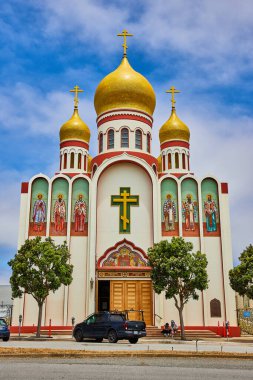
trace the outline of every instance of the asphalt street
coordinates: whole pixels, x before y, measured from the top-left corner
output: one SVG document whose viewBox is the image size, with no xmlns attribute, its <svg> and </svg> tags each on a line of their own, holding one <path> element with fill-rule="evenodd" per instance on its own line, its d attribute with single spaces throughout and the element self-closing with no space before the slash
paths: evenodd
<svg viewBox="0 0 253 380">
<path fill-rule="evenodd" d="M 46 379 L 63 380 L 68 379 L 101 380 L 131 380 L 135 379 L 146 380 L 150 379 L 155 380 L 167 379 L 170 380 L 188 380 L 238 379 L 252 379 L 253 361 L 251 360 L 226 359 L 198 358 L 130 358 L 95 358 L 73 359 L 64 358 L 60 359 L 45 358 L 32 359 L 0 358 L 0 379 L 7 380 L 41 380 Z"/>
</svg>

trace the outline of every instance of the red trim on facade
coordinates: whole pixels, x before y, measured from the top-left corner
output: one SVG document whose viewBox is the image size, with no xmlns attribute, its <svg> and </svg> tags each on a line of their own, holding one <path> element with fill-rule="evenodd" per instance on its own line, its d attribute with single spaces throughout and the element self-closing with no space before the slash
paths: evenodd
<svg viewBox="0 0 253 380">
<path fill-rule="evenodd" d="M 167 141 L 163 143 L 160 145 L 161 149 L 162 150 L 168 147 L 172 147 L 177 146 L 184 147 L 188 149 L 190 148 L 190 144 L 188 142 L 179 140 L 170 140 L 172 141 Z"/>
<path fill-rule="evenodd" d="M 76 140 L 67 140 L 69 141 L 64 141 L 60 143 L 60 149 L 65 148 L 63 147 L 68 147 L 73 146 L 85 148 L 87 150 L 89 150 L 89 145 L 88 143 Z"/>
<path fill-rule="evenodd" d="M 73 177 L 81 174 L 90 178 L 91 176 L 91 174 L 89 173 L 81 172 L 75 173 L 71 173 L 61 172 L 63 173 L 56 172 L 55 175 L 58 175 L 63 174 L 69 177 L 70 178 L 72 178 Z"/>
<path fill-rule="evenodd" d="M 153 123 L 153 117 L 147 113 L 139 110 L 126 108 L 121 108 L 123 109 L 116 109 L 108 111 L 105 112 L 101 114 L 97 117 L 96 122 L 105 115 L 111 113 L 130 112 L 134 112 L 139 113 L 145 115 L 151 119 Z"/>
<path fill-rule="evenodd" d="M 155 164 L 157 168 L 158 162 L 157 164 L 157 159 L 149 154 L 144 153 L 140 152 L 128 151 L 114 151 L 112 152 L 104 153 L 100 154 L 92 159 L 91 166 L 93 167 L 94 164 L 97 164 L 98 167 L 102 164 L 104 160 L 114 157 L 122 155 L 125 153 L 126 153 L 132 156 L 140 158 L 144 160 L 152 167 L 153 164 Z"/>
<path fill-rule="evenodd" d="M 224 337 L 224 331 L 223 326 L 185 326 L 185 330 L 188 331 L 209 330 L 213 332 L 222 337 Z M 50 329 L 53 335 L 55 332 L 64 331 L 69 332 L 69 334 L 72 334 L 72 326 L 55 325 L 51 325 Z M 229 337 L 240 337 L 241 335 L 241 331 L 240 327 L 236 326 L 229 326 Z M 21 326 L 20 328 L 20 332 L 23 333 L 34 333 L 37 331 L 37 327 L 38 326 L 35 325 L 31 326 Z M 16 334 L 19 332 L 19 326 L 17 325 L 15 326 L 10 326 L 10 332 Z M 49 326 L 41 326 L 41 331 L 49 331 Z M 180 330 L 180 325 L 179 327 L 179 332 Z"/>
<path fill-rule="evenodd" d="M 228 183 L 221 183 L 221 190 L 222 194 L 228 194 Z"/>
<path fill-rule="evenodd" d="M 116 250 L 119 246 L 124 244 L 129 245 L 132 249 L 140 252 L 144 257 L 144 258 L 148 260 L 148 258 L 145 252 L 140 248 L 134 245 L 135 244 L 131 242 L 124 238 L 124 239 L 118 242 L 113 246 L 107 249 L 103 255 L 98 260 L 97 264 L 97 268 L 102 268 L 108 270 L 108 268 L 113 269 L 121 268 L 122 270 L 122 267 L 100 267 L 100 265 L 101 261 L 107 257 L 112 251 Z M 134 267 L 123 267 L 124 270 L 134 269 L 138 269 L 137 268 L 141 270 L 141 269 L 146 268 L 147 270 L 147 267 L 133 268 Z"/>
<path fill-rule="evenodd" d="M 22 182 L 21 185 L 21 193 L 28 193 L 29 182 Z"/>
<path fill-rule="evenodd" d="M 141 116 L 125 114 L 120 114 L 118 115 L 113 115 L 107 116 L 97 122 L 97 127 L 98 127 L 107 122 L 115 120 L 131 120 L 140 121 L 147 124 L 148 125 L 152 128 L 152 122 L 149 120 Z"/>
</svg>

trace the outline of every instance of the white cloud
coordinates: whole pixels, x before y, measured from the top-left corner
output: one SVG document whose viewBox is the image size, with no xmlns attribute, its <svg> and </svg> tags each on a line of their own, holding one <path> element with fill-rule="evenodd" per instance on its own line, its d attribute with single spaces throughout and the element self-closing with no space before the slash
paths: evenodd
<svg viewBox="0 0 253 380">
<path fill-rule="evenodd" d="M 186 68 L 190 61 L 199 67 L 215 76 L 217 81 L 223 83 L 228 83 L 238 77 L 238 73 L 252 68 L 252 60 L 253 54 L 251 38 L 253 33 L 253 9 L 251 0 L 226 0 L 218 1 L 208 0 L 202 1 L 180 0 L 175 1 L 153 0 L 140 1 L 138 5 L 133 2 L 106 2 L 86 0 L 78 0 L 54 2 L 50 0 L 41 1 L 40 10 L 44 15 L 45 25 L 44 33 L 52 38 L 59 39 L 66 35 L 82 43 L 84 49 L 90 49 L 97 55 L 103 58 L 103 63 L 111 60 L 109 53 L 119 50 L 121 42 L 117 41 L 116 35 L 125 27 L 136 36 L 134 41 L 129 42 L 129 46 L 138 46 L 148 54 L 164 63 L 171 60 L 172 65 L 176 53 L 181 62 L 175 61 L 176 65 L 187 62 Z"/>
</svg>

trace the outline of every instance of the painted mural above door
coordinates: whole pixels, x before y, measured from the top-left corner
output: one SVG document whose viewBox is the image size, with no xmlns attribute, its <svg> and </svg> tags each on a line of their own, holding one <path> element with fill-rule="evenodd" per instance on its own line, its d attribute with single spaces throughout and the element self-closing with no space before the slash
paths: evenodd
<svg viewBox="0 0 253 380">
<path fill-rule="evenodd" d="M 143 250 L 137 247 L 131 242 L 130 242 L 125 239 L 115 244 L 117 245 L 108 249 L 104 254 L 98 261 L 97 268 L 100 269 L 104 269 L 108 268 L 112 269 L 114 268 L 118 270 L 123 269 L 127 269 L 131 268 L 131 270 L 141 269 L 142 270 L 145 268 L 150 269 L 147 265 L 148 258 L 147 257 Z"/>
</svg>

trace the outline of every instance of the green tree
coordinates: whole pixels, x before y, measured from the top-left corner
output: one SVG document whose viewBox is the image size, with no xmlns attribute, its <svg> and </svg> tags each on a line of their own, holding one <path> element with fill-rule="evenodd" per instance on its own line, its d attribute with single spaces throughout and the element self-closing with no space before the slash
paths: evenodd
<svg viewBox="0 0 253 380">
<path fill-rule="evenodd" d="M 27 240 L 25 242 L 18 251 L 14 258 L 7 263 L 12 269 L 12 275 L 10 279 L 10 283 L 12 288 L 12 296 L 15 298 L 20 297 L 25 293 L 31 294 L 37 302 L 39 310 L 38 313 L 38 320 L 36 337 L 40 337 L 42 313 L 43 304 L 50 291 L 54 292 L 62 285 L 69 285 L 72 281 L 72 276 L 73 266 L 69 262 L 70 256 L 68 248 L 65 241 L 63 245 L 55 245 L 54 241 L 50 238 L 45 239 L 43 242 L 40 237 L 36 237 L 35 239 Z"/>
<path fill-rule="evenodd" d="M 234 268 L 229 271 L 229 276 L 231 288 L 240 294 L 238 295 L 244 296 L 246 295 L 249 299 L 253 299 L 253 246 L 249 245 L 241 254 L 239 258 L 240 264 Z"/>
<path fill-rule="evenodd" d="M 171 243 L 165 240 L 148 249 L 149 265 L 152 267 L 151 276 L 155 292 L 159 294 L 164 290 L 166 299 L 174 298 L 175 306 L 179 313 L 181 332 L 181 339 L 185 340 L 185 333 L 183 315 L 184 306 L 191 298 L 197 300 L 199 297 L 197 290 L 202 291 L 208 288 L 207 261 L 206 255 L 199 251 L 195 253 L 190 253 L 193 249 L 193 244 L 189 242 L 185 242 L 183 238 L 172 237 Z"/>
</svg>

